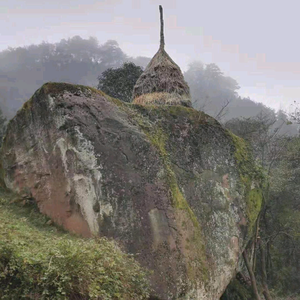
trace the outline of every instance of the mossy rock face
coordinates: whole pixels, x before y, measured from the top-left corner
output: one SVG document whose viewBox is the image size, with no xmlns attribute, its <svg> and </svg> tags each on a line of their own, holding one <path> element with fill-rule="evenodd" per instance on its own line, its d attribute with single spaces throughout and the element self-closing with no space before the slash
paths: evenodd
<svg viewBox="0 0 300 300">
<path fill-rule="evenodd" d="M 47 83 L 40 88 L 9 124 L 1 151 L 2 177 L 7 187 L 20 194 L 29 196 L 36 200 L 39 210 L 70 231 L 86 236 L 96 235 L 114 238 L 126 252 L 135 254 L 140 264 L 154 271 L 151 279 L 154 290 L 153 298 L 166 299 L 219 299 L 234 274 L 240 254 L 251 233 L 261 205 L 261 177 L 250 156 L 244 142 L 227 131 L 214 119 L 191 108 L 180 106 L 165 106 L 126 104 L 92 88 L 58 83 Z"/>
</svg>

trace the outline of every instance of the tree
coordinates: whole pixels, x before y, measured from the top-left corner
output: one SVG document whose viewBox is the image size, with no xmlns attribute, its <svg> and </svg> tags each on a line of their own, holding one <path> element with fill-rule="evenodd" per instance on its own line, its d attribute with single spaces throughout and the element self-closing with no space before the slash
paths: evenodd
<svg viewBox="0 0 300 300">
<path fill-rule="evenodd" d="M 56 43 L 52 43 L 44 42 L 37 45 L 29 45 L 24 47 L 14 48 L 10 48 L 6 50 L 0 51 L 0 104 L 3 109 L 3 113 L 10 119 L 28 98 L 43 84 L 49 81 L 62 82 L 92 86 L 94 87 L 98 85 L 98 81 L 97 77 L 104 71 L 109 68 L 116 68 L 121 67 L 124 62 L 134 60 L 123 52 L 116 41 L 110 40 L 103 44 L 99 44 L 96 38 L 84 39 L 78 36 L 67 39 L 64 39 Z M 143 63 L 146 63 L 146 59 L 142 59 Z"/>
<path fill-rule="evenodd" d="M 277 166 L 272 172 L 270 192 L 270 200 L 268 209 L 266 213 L 266 224 L 265 228 L 267 240 L 266 255 L 266 263 L 269 279 L 274 288 L 282 294 L 289 294 L 294 293 L 294 296 L 299 296 L 300 292 L 300 221 L 300 161 L 300 137 L 288 137 L 286 140 L 286 148 Z"/>
<path fill-rule="evenodd" d="M 193 106 L 197 109 L 202 110 L 220 120 L 225 116 L 228 107 L 232 100 L 237 98 L 237 91 L 239 87 L 238 83 L 232 78 L 224 76 L 224 74 L 216 64 L 209 64 L 205 65 L 198 61 L 196 61 L 190 64 L 188 69 L 184 75 L 185 79 L 189 85 L 193 102 Z"/>
<path fill-rule="evenodd" d="M 287 116 L 281 111 L 274 118 L 274 114 L 260 114 L 253 118 L 232 119 L 224 125 L 239 136 L 245 139 L 250 145 L 257 161 L 264 169 L 269 182 L 263 189 L 263 199 L 262 208 L 257 223 L 256 233 L 243 254 L 252 281 L 257 281 L 257 288 L 262 294 L 266 300 L 272 299 L 272 294 L 269 290 L 269 286 L 278 294 L 282 296 L 289 294 L 299 295 L 300 277 L 300 220 L 300 163 L 300 137 L 284 135 L 282 129 L 287 125 Z"/>
<path fill-rule="evenodd" d="M 2 139 L 4 135 L 6 128 L 6 121 L 7 121 L 5 117 L 4 117 L 1 108 L 0 111 L 0 147 L 2 143 Z"/>
<path fill-rule="evenodd" d="M 110 68 L 103 72 L 98 78 L 99 82 L 98 89 L 101 90 L 110 96 L 121 100 L 127 102 L 131 102 L 133 88 L 137 80 L 143 72 L 142 68 L 138 66 L 131 62 L 125 62 L 122 67 L 113 69 L 114 68 Z"/>
</svg>

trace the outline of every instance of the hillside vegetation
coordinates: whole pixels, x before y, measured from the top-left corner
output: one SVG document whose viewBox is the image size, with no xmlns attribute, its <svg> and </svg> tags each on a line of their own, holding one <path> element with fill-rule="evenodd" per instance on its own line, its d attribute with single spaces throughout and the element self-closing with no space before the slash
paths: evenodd
<svg viewBox="0 0 300 300">
<path fill-rule="evenodd" d="M 64 232 L 58 228 L 51 225 L 51 221 L 37 212 L 36 208 L 31 204 L 20 202 L 16 197 L 1 190 L 0 195 L 0 299 L 120 299 L 146 299 L 149 295 L 149 286 L 146 278 L 147 274 L 130 255 L 124 254 L 115 243 L 103 238 L 99 239 L 82 239 Z"/>
</svg>

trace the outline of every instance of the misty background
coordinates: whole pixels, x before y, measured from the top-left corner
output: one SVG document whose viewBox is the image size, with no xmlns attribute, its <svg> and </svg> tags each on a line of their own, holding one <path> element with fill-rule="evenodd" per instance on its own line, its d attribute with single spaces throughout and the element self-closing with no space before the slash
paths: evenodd
<svg viewBox="0 0 300 300">
<path fill-rule="evenodd" d="M 253 243 L 248 243 L 247 253 L 253 254 L 252 267 L 258 281 L 264 283 L 266 273 L 271 292 L 280 300 L 282 296 L 290 295 L 289 299 L 297 299 L 300 294 L 300 142 L 299 128 L 300 120 L 300 64 L 299 51 L 300 41 L 298 37 L 300 2 L 296 0 L 276 1 L 264 0 L 236 1 L 154 0 L 54 0 L 50 1 L 36 0 L 0 0 L 0 142 L 4 133 L 6 121 L 1 114 L 1 110 L 7 119 L 11 119 L 22 106 L 42 84 L 50 81 L 71 83 L 103 88 L 98 78 L 105 70 L 107 74 L 124 74 L 124 63 L 133 62 L 136 66 L 125 64 L 137 73 L 144 69 L 159 47 L 159 3 L 164 7 L 164 17 L 166 50 L 173 60 L 179 65 L 190 88 L 194 107 L 214 117 L 239 137 L 244 138 L 268 184 L 263 188 L 264 198 Z M 222 299 L 232 299 L 230 284 Z M 115 80 L 111 80 L 108 88 L 120 87 Z M 117 77 L 103 75 L 104 79 Z M 243 148 L 235 151 L 243 153 Z"/>
<path fill-rule="evenodd" d="M 99 75 L 108 68 L 117 68 L 127 61 L 131 61 L 144 68 L 158 49 L 159 33 L 158 5 L 162 4 L 164 8 L 166 50 L 181 68 L 190 87 L 195 108 L 200 109 L 224 122 L 237 117 L 253 117 L 263 113 L 277 119 L 283 131 L 296 134 L 298 129 L 297 125 L 287 125 L 288 115 L 300 101 L 300 76 L 299 41 L 296 37 L 295 30 L 300 24 L 297 14 L 299 7 L 297 0 L 283 3 L 252 1 L 251 5 L 240 1 L 212 1 L 205 3 L 190 1 L 123 1 L 119 0 L 101 1 L 62 1 L 12 0 L 2 3 L 0 23 L 1 32 L 0 51 L 0 106 L 6 116 L 10 119 L 27 99 L 46 81 L 58 81 L 97 86 Z"/>
</svg>

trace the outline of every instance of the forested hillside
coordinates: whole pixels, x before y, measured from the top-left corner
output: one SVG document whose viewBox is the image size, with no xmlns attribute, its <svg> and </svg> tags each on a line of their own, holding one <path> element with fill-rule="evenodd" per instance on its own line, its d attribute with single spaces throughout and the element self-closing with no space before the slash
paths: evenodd
<svg viewBox="0 0 300 300">
<path fill-rule="evenodd" d="M 13 117 L 22 104 L 44 83 L 51 81 L 86 85 L 94 87 L 98 86 L 98 77 L 107 69 L 121 67 L 125 62 L 130 61 L 143 68 L 148 64 L 151 58 L 143 57 L 134 58 L 124 53 L 116 41 L 110 40 L 102 44 L 95 38 L 84 39 L 79 36 L 75 36 L 67 40 L 64 39 L 54 44 L 44 42 L 38 45 L 30 45 L 25 47 L 11 48 L 0 52 L 0 107 L 8 118 Z M 239 85 L 236 80 L 224 74 L 215 63 L 205 65 L 201 62 L 195 60 L 188 68 L 184 75 L 190 88 L 194 107 L 207 113 L 222 122 L 241 117 L 247 118 L 256 116 L 262 112 L 278 122 L 274 125 L 281 128 L 281 133 L 287 133 L 293 135 L 298 134 L 298 126 L 292 125 L 287 126 L 288 119 L 284 112 L 276 113 L 271 109 L 260 103 L 255 102 L 251 99 L 240 97 L 238 93 Z"/>
<path fill-rule="evenodd" d="M 235 118 L 251 118 L 260 115 L 266 116 L 273 121 L 272 129 L 280 128 L 280 133 L 292 135 L 298 134 L 298 125 L 290 124 L 289 119 L 286 113 L 282 111 L 276 112 L 270 108 L 261 103 L 254 102 L 252 99 L 239 96 L 238 91 L 240 87 L 236 80 L 224 74 L 216 64 L 211 64 L 205 65 L 198 61 L 191 64 L 185 74 L 185 78 L 190 87 L 193 101 L 193 106 L 197 109 L 201 110 L 214 117 L 223 123 L 227 122 Z"/>
<path fill-rule="evenodd" d="M 101 45 L 95 38 L 83 39 L 78 36 L 66 40 L 62 40 L 54 44 L 44 42 L 38 45 L 30 45 L 26 47 L 12 48 L 0 52 L 0 104 L 2 109 L 7 117 L 11 118 L 21 106 L 42 84 L 50 81 L 63 82 L 93 86 L 97 86 L 97 79 L 100 74 L 108 68 L 113 68 L 121 66 L 126 61 L 132 61 L 141 66 L 145 66 L 149 60 L 148 58 L 138 57 L 134 59 L 125 54 L 120 48 L 117 42 L 112 40 L 108 41 Z"/>
</svg>

